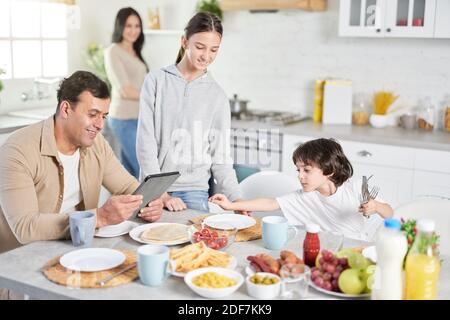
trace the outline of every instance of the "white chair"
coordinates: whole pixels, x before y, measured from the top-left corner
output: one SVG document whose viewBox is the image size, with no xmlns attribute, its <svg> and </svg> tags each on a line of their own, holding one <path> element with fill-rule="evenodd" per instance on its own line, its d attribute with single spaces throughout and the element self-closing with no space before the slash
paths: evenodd
<svg viewBox="0 0 450 320">
<path fill-rule="evenodd" d="M 299 181 L 295 178 L 284 173 L 276 171 L 261 171 L 248 177 L 240 183 L 243 199 L 247 200 L 262 197 L 275 198 L 292 192 L 301 188 Z M 279 209 L 278 211 L 268 213 L 266 212 L 255 212 L 259 218 L 268 215 L 283 215 Z"/>
<path fill-rule="evenodd" d="M 435 222 L 436 232 L 440 236 L 439 247 L 441 254 L 450 254 L 450 199 L 440 197 L 436 197 L 422 197 L 415 199 L 412 201 L 401 205 L 394 210 L 394 216 L 397 218 L 405 218 L 422 219 L 424 218 L 433 220 Z"/>
</svg>

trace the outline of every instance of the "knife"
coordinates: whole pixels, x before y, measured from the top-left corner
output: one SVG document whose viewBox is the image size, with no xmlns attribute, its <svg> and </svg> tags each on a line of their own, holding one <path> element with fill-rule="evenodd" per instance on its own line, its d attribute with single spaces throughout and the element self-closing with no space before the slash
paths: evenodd
<svg viewBox="0 0 450 320">
<path fill-rule="evenodd" d="M 123 273 L 136 267 L 137 266 L 137 262 L 134 263 L 119 271 L 102 279 L 98 280 L 96 284 L 101 286 L 105 286 L 104 285 L 115 277 Z"/>
</svg>

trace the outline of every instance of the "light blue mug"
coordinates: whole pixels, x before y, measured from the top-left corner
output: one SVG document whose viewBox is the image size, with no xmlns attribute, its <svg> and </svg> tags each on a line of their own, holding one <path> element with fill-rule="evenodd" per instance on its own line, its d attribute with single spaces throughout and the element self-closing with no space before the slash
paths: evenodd
<svg viewBox="0 0 450 320">
<path fill-rule="evenodd" d="M 69 224 L 71 237 L 73 245 L 77 247 L 79 246 L 90 247 L 94 236 L 96 223 L 96 218 L 94 213 L 87 211 L 78 211 L 70 214 L 69 219 Z"/>
<path fill-rule="evenodd" d="M 166 278 L 176 270 L 176 266 L 175 262 L 169 259 L 169 249 L 167 246 L 150 244 L 148 245 L 144 245 L 138 248 L 138 270 L 140 279 L 143 284 L 150 286 L 160 286 Z"/>
<path fill-rule="evenodd" d="M 288 221 L 285 217 L 279 216 L 267 216 L 262 219 L 262 238 L 264 247 L 270 250 L 281 250 L 286 244 L 290 240 L 294 238 L 297 234 L 297 229 L 293 226 L 288 226 Z M 290 230 L 294 232 L 289 235 Z"/>
</svg>

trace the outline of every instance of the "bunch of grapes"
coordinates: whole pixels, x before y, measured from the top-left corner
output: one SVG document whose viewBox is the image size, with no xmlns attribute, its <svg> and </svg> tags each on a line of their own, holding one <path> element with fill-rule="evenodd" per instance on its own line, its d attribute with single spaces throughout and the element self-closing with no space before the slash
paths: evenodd
<svg viewBox="0 0 450 320">
<path fill-rule="evenodd" d="M 326 290 L 331 291 L 340 292 L 338 284 L 338 279 L 341 273 L 345 270 L 349 268 L 348 262 L 347 258 L 337 258 L 332 252 L 327 250 L 322 250 L 322 256 L 319 260 L 320 267 L 313 267 L 311 270 L 311 281 L 317 286 Z"/>
</svg>

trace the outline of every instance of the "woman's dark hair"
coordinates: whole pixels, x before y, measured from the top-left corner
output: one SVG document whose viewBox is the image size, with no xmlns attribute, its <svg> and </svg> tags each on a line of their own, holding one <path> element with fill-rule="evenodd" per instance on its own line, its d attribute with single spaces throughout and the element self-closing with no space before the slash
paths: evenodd
<svg viewBox="0 0 450 320">
<path fill-rule="evenodd" d="M 193 35 L 197 33 L 204 32 L 208 32 L 215 31 L 219 33 L 222 38 L 223 33 L 223 29 L 221 21 L 219 17 L 212 13 L 208 12 L 198 12 L 190 19 L 187 25 L 184 30 L 186 39 L 188 39 Z M 176 60 L 177 65 L 182 59 L 186 50 L 182 46 L 178 53 Z"/>
<path fill-rule="evenodd" d="M 301 161 L 307 165 L 315 166 L 321 169 L 324 175 L 331 175 L 329 179 L 338 187 L 342 185 L 346 181 L 353 175 L 353 167 L 345 155 L 341 146 L 333 139 L 329 139 L 319 138 L 321 139 L 311 140 L 301 145 L 294 151 L 292 159 L 295 165 L 298 161 Z"/>
<path fill-rule="evenodd" d="M 112 43 L 120 43 L 123 39 L 123 33 L 128 17 L 134 15 L 139 19 L 141 30 L 140 34 L 136 41 L 133 44 L 133 48 L 138 57 L 145 65 L 148 72 L 148 66 L 142 56 L 141 52 L 144 44 L 145 38 L 143 31 L 142 19 L 141 18 L 137 11 L 130 7 L 126 7 L 119 10 L 116 17 L 115 22 L 114 29 L 112 37 Z"/>
<path fill-rule="evenodd" d="M 57 100 L 58 104 L 56 114 L 59 114 L 61 102 L 65 101 L 69 102 L 72 108 L 75 108 L 81 94 L 85 91 L 90 92 L 94 97 L 102 99 L 106 99 L 110 98 L 109 90 L 107 84 L 102 80 L 92 73 L 87 71 L 77 71 L 67 78 L 65 78 L 61 81 L 59 89 L 57 91 Z"/>
</svg>

